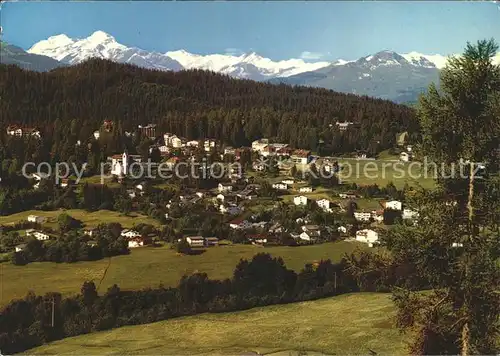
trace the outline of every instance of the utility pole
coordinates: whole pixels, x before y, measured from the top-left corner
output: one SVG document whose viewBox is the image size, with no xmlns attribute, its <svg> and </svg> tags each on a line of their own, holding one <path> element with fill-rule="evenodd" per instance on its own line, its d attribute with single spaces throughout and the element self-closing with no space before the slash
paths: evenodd
<svg viewBox="0 0 500 356">
<path fill-rule="evenodd" d="M 55 297 L 52 297 L 52 308 L 51 312 L 52 310 L 51 319 L 51 326 L 54 327 L 54 320 L 55 304 Z"/>
</svg>

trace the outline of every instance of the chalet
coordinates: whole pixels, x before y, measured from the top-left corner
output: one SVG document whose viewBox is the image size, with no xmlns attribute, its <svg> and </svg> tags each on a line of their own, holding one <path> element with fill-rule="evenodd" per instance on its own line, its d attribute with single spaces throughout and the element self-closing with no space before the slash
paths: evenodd
<svg viewBox="0 0 500 356">
<path fill-rule="evenodd" d="M 130 238 L 128 241 L 128 247 L 131 248 L 141 247 L 146 246 L 152 243 L 152 241 L 151 237 L 147 236 L 138 236 L 136 237 Z"/>
<path fill-rule="evenodd" d="M 169 133 L 165 133 L 163 137 L 164 137 L 164 141 L 165 145 L 169 147 L 178 148 L 182 147 L 182 141 L 179 137 L 174 134 Z"/>
<path fill-rule="evenodd" d="M 229 227 L 233 229 L 246 229 L 251 227 L 253 225 L 246 220 L 241 218 L 237 218 L 239 219 L 235 219 L 229 222 Z"/>
<path fill-rule="evenodd" d="M 162 146 L 158 146 L 158 151 L 159 149 L 160 153 L 165 154 L 170 152 L 170 151 L 169 147 L 165 145 L 160 145 Z"/>
<path fill-rule="evenodd" d="M 213 151 L 215 149 L 216 145 L 216 141 L 212 139 L 208 139 L 204 141 L 204 150 L 207 152 Z"/>
<path fill-rule="evenodd" d="M 255 235 L 251 235 L 247 236 L 248 241 L 252 243 L 253 244 L 263 244 L 267 243 L 268 239 L 267 235 L 263 234 L 253 234 Z"/>
<path fill-rule="evenodd" d="M 205 245 L 205 239 L 201 236 L 188 236 L 187 238 L 186 236 L 186 240 L 190 246 L 191 247 L 204 247 Z"/>
<path fill-rule="evenodd" d="M 378 243 L 378 234 L 376 231 L 369 229 L 365 229 L 361 230 L 356 231 L 356 240 L 362 242 L 367 243 L 369 247 L 373 247 L 373 246 L 377 241 Z"/>
<path fill-rule="evenodd" d="M 270 140 L 262 138 L 264 139 L 257 140 L 252 142 L 252 150 L 254 151 L 261 152 L 269 143 L 269 141 Z"/>
<path fill-rule="evenodd" d="M 297 196 L 293 198 L 293 200 L 294 204 L 298 206 L 301 205 L 306 206 L 308 202 L 308 198 L 305 196 L 304 196 L 300 195 L 302 196 Z"/>
<path fill-rule="evenodd" d="M 414 220 L 418 218 L 419 214 L 418 212 L 410 209 L 404 208 L 402 214 L 402 219 L 409 220 Z"/>
<path fill-rule="evenodd" d="M 411 161 L 412 157 L 411 153 L 407 152 L 401 152 L 399 157 L 400 161 L 407 162 Z"/>
<path fill-rule="evenodd" d="M 345 193 L 339 193 L 339 197 L 343 199 L 354 199 L 358 198 L 358 195 L 355 193 L 351 192 L 347 192 Z"/>
<path fill-rule="evenodd" d="M 228 146 L 224 148 L 224 155 L 235 155 L 236 151 L 233 147 Z"/>
<path fill-rule="evenodd" d="M 7 134 L 11 136 L 22 137 L 30 137 L 41 138 L 41 136 L 40 131 L 34 128 L 26 127 L 22 127 L 15 125 L 11 125 L 7 127 Z"/>
<path fill-rule="evenodd" d="M 219 239 L 216 237 L 206 237 L 205 239 L 204 237 L 204 242 L 205 246 L 211 247 L 209 246 L 215 246 L 219 245 Z"/>
<path fill-rule="evenodd" d="M 218 186 L 218 191 L 221 192 L 231 192 L 233 189 L 233 185 L 225 183 L 219 183 Z"/>
<path fill-rule="evenodd" d="M 383 207 L 386 209 L 396 210 L 401 211 L 402 209 L 402 202 L 396 200 L 392 200 L 392 201 L 383 202 Z"/>
<path fill-rule="evenodd" d="M 335 123 L 339 130 L 341 131 L 345 131 L 347 130 L 349 126 L 353 124 L 353 122 L 347 122 L 349 121 L 341 122 L 338 121 Z"/>
<path fill-rule="evenodd" d="M 320 232 L 319 230 L 315 231 L 313 230 L 311 231 L 304 231 L 299 234 L 299 238 L 304 241 L 311 242 L 317 241 L 320 237 Z"/>
<path fill-rule="evenodd" d="M 26 244 L 20 244 L 16 246 L 15 247 L 15 252 L 20 252 L 24 251 L 25 247 L 26 249 Z"/>
<path fill-rule="evenodd" d="M 371 213 L 371 218 L 375 221 L 379 223 L 382 223 L 384 220 L 383 210 L 373 210 Z"/>
<path fill-rule="evenodd" d="M 299 188 L 299 192 L 304 193 L 311 193 L 313 192 L 313 188 L 309 186 L 305 186 L 307 187 L 303 187 Z"/>
<path fill-rule="evenodd" d="M 332 210 L 330 206 L 331 202 L 327 199 L 319 199 L 321 200 L 317 200 L 316 203 L 322 210 L 327 212 L 331 212 Z"/>
<path fill-rule="evenodd" d="M 140 125 L 138 125 L 138 130 L 141 134 L 141 136 L 146 137 L 152 139 L 156 138 L 156 124 L 148 124 L 144 126 Z"/>
<path fill-rule="evenodd" d="M 135 230 L 131 229 L 123 229 L 120 234 L 123 237 L 130 239 L 138 237 L 142 236 L 141 235 L 141 234 Z"/>
<path fill-rule="evenodd" d="M 47 221 L 47 218 L 45 217 L 34 215 L 29 215 L 27 218 L 28 222 L 32 222 L 36 223 L 41 224 Z"/>
<path fill-rule="evenodd" d="M 362 221 L 366 222 L 370 221 L 370 220 L 372 216 L 371 212 L 362 211 L 360 212 L 354 212 L 354 216 L 357 221 Z"/>
<path fill-rule="evenodd" d="M 284 147 L 282 147 L 276 150 L 276 155 L 280 157 L 286 157 L 290 156 L 293 151 L 294 151 L 293 148 L 286 146 Z"/>
<path fill-rule="evenodd" d="M 240 207 L 236 206 L 228 206 L 221 204 L 219 207 L 219 211 L 223 214 L 233 215 L 237 215 L 241 213 L 242 209 Z"/>
<path fill-rule="evenodd" d="M 50 239 L 50 235 L 41 231 L 40 231 L 33 229 L 27 229 L 25 232 L 26 236 L 34 237 L 38 240 L 41 241 L 45 241 Z"/>
<path fill-rule="evenodd" d="M 283 226 L 279 222 L 275 222 L 269 229 L 269 233 L 270 233 L 274 234 L 283 232 L 284 230 Z"/>
<path fill-rule="evenodd" d="M 286 190 L 288 189 L 288 185 L 284 183 L 274 183 L 273 185 L 272 183 L 272 188 L 278 190 Z"/>
<path fill-rule="evenodd" d="M 311 157 L 310 155 L 310 151 L 306 150 L 295 150 L 290 157 L 293 163 L 298 164 L 304 164 L 304 165 L 309 163 Z"/>
<path fill-rule="evenodd" d="M 260 150 L 260 154 L 265 157 L 274 156 L 276 155 L 276 150 L 274 146 L 270 144 L 264 147 Z"/>
</svg>

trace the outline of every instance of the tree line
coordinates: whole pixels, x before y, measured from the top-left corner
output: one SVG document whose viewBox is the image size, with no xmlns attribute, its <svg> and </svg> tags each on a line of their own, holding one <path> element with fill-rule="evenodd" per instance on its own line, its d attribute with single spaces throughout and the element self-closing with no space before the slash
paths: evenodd
<svg viewBox="0 0 500 356">
<path fill-rule="evenodd" d="M 92 59 L 78 65 L 45 73 L 30 72 L 14 66 L 0 65 L 1 125 L 15 124 L 39 127 L 43 137 L 50 137 L 53 143 L 59 139 L 58 150 L 71 149 L 77 139 L 85 143 L 106 119 L 115 121 L 116 134 L 109 145 L 119 151 L 125 131 L 134 131 L 138 124 L 157 123 L 157 132 L 172 132 L 191 139 L 216 138 L 234 146 L 248 146 L 251 141 L 262 137 L 266 137 L 298 147 L 329 153 L 341 153 L 365 150 L 375 153 L 394 146 L 397 132 L 407 131 L 416 136 L 419 128 L 414 109 L 388 101 L 357 95 L 338 93 L 323 89 L 277 85 L 236 79 L 211 72 L 196 70 L 176 72 L 166 72 L 144 69 L 129 64 L 119 64 L 99 59 Z M 356 123 L 348 131 L 340 132 L 336 125 L 337 121 L 347 121 Z M 61 120 L 66 129 L 77 127 L 74 137 L 62 134 L 62 125 L 55 124 L 57 119 Z"/>
</svg>

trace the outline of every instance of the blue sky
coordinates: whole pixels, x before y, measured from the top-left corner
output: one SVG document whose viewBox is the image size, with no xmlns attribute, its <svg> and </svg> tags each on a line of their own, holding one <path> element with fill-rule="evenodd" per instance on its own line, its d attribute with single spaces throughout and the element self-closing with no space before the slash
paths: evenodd
<svg viewBox="0 0 500 356">
<path fill-rule="evenodd" d="M 268 2 L 264 1 L 188 2 L 154 2 L 136 1 L 122 2 L 106 1 L 84 2 L 25 2 L 3 3 L 1 10 L 1 24 L 3 28 L 3 40 L 26 49 L 38 41 L 63 32 L 70 37 L 82 38 L 99 29 L 112 34 L 120 43 L 160 52 L 181 49 L 200 54 L 254 51 L 275 60 L 301 57 L 311 59 L 353 59 L 385 49 L 394 50 L 401 53 L 414 50 L 426 54 L 448 54 L 461 52 L 466 42 L 493 37 L 500 43 L 500 6 L 492 2 L 423 2 L 388 1 L 384 2 L 342 2 L 338 1 L 322 2 Z"/>
</svg>

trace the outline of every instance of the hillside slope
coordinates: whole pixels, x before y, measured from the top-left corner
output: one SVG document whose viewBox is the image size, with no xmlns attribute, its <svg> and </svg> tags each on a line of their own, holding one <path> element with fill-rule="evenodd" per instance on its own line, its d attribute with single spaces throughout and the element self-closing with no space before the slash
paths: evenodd
<svg viewBox="0 0 500 356">
<path fill-rule="evenodd" d="M 173 132 L 191 139 L 209 137 L 219 139 L 234 145 L 247 145 L 253 140 L 264 136 L 288 143 L 296 147 L 316 149 L 322 139 L 326 145 L 334 145 L 338 151 L 350 152 L 356 149 L 369 149 L 375 152 L 392 147 L 397 132 L 407 131 L 416 133 L 418 126 L 413 109 L 383 100 L 338 93 L 323 89 L 304 88 L 235 79 L 211 72 L 197 70 L 176 72 L 167 72 L 142 69 L 136 66 L 95 59 L 67 68 L 60 68 L 48 73 L 25 72 L 13 66 L 0 66 L 0 107 L 4 124 L 39 125 L 50 133 L 52 128 L 49 124 L 57 119 L 66 120 L 79 119 L 83 121 L 79 139 L 86 140 L 104 119 L 120 121 L 122 130 L 131 130 L 139 124 L 156 122 L 160 130 Z M 342 135 L 335 130 L 337 121 L 349 121 L 357 123 L 357 129 Z"/>
<path fill-rule="evenodd" d="M 164 354 L 235 354 L 247 352 L 272 353 L 281 351 L 311 351 L 329 354 L 367 354 L 372 350 L 380 354 L 402 354 L 404 350 L 403 340 L 397 329 L 393 325 L 394 308 L 389 294 L 367 293 L 358 293 L 314 301 L 258 308 L 235 313 L 205 314 L 143 325 L 119 328 L 109 331 L 69 338 L 30 350 L 30 354 Z M 289 356 L 289 352 L 281 352 Z"/>
</svg>

